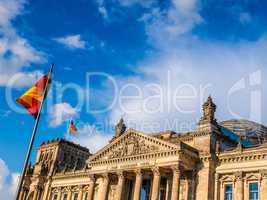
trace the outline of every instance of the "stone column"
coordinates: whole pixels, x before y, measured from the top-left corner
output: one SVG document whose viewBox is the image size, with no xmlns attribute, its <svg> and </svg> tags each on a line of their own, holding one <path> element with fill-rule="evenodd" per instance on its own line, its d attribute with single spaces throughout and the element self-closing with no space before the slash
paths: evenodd
<svg viewBox="0 0 267 200">
<path fill-rule="evenodd" d="M 19 196 L 19 200 L 24 200 L 25 192 L 25 190 L 23 186 Z"/>
<path fill-rule="evenodd" d="M 242 172 L 239 172 L 235 173 L 235 181 L 234 194 L 233 192 L 234 196 L 234 199 L 237 200 L 243 200 L 244 198 L 243 178 Z"/>
<path fill-rule="evenodd" d="M 79 188 L 78 200 L 82 200 L 83 194 L 83 189 L 81 185 Z"/>
<path fill-rule="evenodd" d="M 180 171 L 179 166 L 175 166 L 172 168 L 173 172 L 172 186 L 171 199 L 172 200 L 178 200 L 179 196 L 180 182 Z"/>
<path fill-rule="evenodd" d="M 45 197 L 44 195 L 43 198 L 46 199 L 50 200 L 52 197 L 51 196 L 52 190 L 51 189 L 51 185 L 47 192 L 47 196 Z"/>
<path fill-rule="evenodd" d="M 62 194 L 61 187 L 58 191 L 58 196 L 57 200 L 61 200 Z"/>
<path fill-rule="evenodd" d="M 91 175 L 90 178 L 90 182 L 88 190 L 88 200 L 93 200 L 94 191 L 95 179 L 94 175 Z"/>
<path fill-rule="evenodd" d="M 160 172 L 158 167 L 155 167 L 153 170 L 153 178 L 152 189 L 151 200 L 158 200 L 159 196 L 160 181 L 161 177 L 160 176 Z"/>
<path fill-rule="evenodd" d="M 120 200 L 122 199 L 123 189 L 125 183 L 125 179 L 124 174 L 123 172 L 119 172 L 118 175 L 118 184 L 116 190 L 116 200 Z"/>
<path fill-rule="evenodd" d="M 140 199 L 140 195 L 142 183 L 142 173 L 141 169 L 138 169 L 136 172 L 135 184 L 134 189 L 134 193 L 133 200 L 138 200 Z"/>
<path fill-rule="evenodd" d="M 70 186 L 68 189 L 68 195 L 67 200 L 71 200 L 72 198 L 72 192 Z"/>
<path fill-rule="evenodd" d="M 50 199 L 49 194 L 50 196 L 51 191 L 50 193 L 51 183 L 51 177 L 49 177 L 47 182 L 44 187 L 43 195 L 43 199 Z"/>
<path fill-rule="evenodd" d="M 27 197 L 29 190 L 26 190 L 22 198 L 22 200 L 27 200 Z"/>
<path fill-rule="evenodd" d="M 218 200 L 218 199 L 220 192 L 219 191 L 220 187 L 219 183 L 220 185 L 219 180 L 219 174 L 217 173 L 215 173 L 215 180 L 214 195 L 214 200 Z"/>
<path fill-rule="evenodd" d="M 108 189 L 109 179 L 108 174 L 104 174 L 102 180 L 101 189 L 99 194 L 98 195 L 99 199 L 98 197 L 98 200 L 106 200 Z"/>
<path fill-rule="evenodd" d="M 261 178 L 262 180 L 261 179 L 260 192 L 260 200 L 266 200 L 267 198 L 267 170 L 263 170 L 259 173 L 261 173 Z"/>
<path fill-rule="evenodd" d="M 39 191 L 38 193 L 39 189 L 38 186 L 35 186 L 34 189 L 33 200 L 38 200 L 38 195 Z"/>
<path fill-rule="evenodd" d="M 220 181 L 220 200 L 224 200 L 224 185 L 222 181 Z"/>
</svg>

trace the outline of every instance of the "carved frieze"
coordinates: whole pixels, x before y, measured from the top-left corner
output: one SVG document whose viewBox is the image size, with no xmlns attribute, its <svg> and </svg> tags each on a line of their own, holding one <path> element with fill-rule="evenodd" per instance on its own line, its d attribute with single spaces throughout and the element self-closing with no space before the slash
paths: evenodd
<svg viewBox="0 0 267 200">
<path fill-rule="evenodd" d="M 150 145 L 145 143 L 145 140 L 141 140 L 138 138 L 133 136 L 129 136 L 119 148 L 114 150 L 108 157 L 109 158 L 118 158 L 122 157 L 135 155 L 149 153 L 157 151 L 159 149 L 158 147 L 154 145 Z"/>
</svg>

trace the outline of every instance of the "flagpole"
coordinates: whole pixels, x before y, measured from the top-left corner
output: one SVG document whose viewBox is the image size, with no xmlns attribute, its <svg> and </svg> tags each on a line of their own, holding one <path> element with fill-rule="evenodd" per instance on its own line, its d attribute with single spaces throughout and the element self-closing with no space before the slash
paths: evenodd
<svg viewBox="0 0 267 200">
<path fill-rule="evenodd" d="M 33 129 L 31 139 L 28 148 L 27 154 L 25 159 L 23 168 L 22 173 L 19 179 L 19 182 L 18 187 L 16 193 L 16 200 L 19 200 L 20 193 L 22 188 L 24 178 L 26 174 L 27 169 L 30 157 L 34 142 L 38 126 L 41 114 L 42 108 L 43 108 L 43 104 L 45 97 L 46 94 L 48 90 L 48 88 L 49 82 L 53 79 L 51 79 L 54 67 L 54 64 L 52 64 L 50 68 L 49 75 L 48 73 L 48 78 L 46 83 L 44 92 L 42 98 L 42 99 L 35 122 Z"/>
</svg>

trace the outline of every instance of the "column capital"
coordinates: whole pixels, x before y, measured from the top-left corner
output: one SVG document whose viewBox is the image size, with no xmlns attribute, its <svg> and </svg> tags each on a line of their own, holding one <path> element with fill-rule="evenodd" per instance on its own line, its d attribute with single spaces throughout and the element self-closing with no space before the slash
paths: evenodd
<svg viewBox="0 0 267 200">
<path fill-rule="evenodd" d="M 79 185 L 78 188 L 79 191 L 83 190 L 83 185 Z"/>
<path fill-rule="evenodd" d="M 241 172 L 238 172 L 234 173 L 235 181 L 239 181 L 243 180 L 243 172 L 239 171 Z"/>
<path fill-rule="evenodd" d="M 215 180 L 218 181 L 219 181 L 219 174 L 217 173 L 215 173 Z"/>
<path fill-rule="evenodd" d="M 152 168 L 153 175 L 156 176 L 160 176 L 160 171 L 158 166 L 156 166 Z"/>
<path fill-rule="evenodd" d="M 259 171 L 262 179 L 267 179 L 267 170 L 261 170 Z"/>
<path fill-rule="evenodd" d="M 63 191 L 62 190 L 62 188 L 60 187 L 55 187 L 57 188 L 53 188 L 51 189 L 55 191 L 56 190 L 59 192 Z"/>
<path fill-rule="evenodd" d="M 137 176 L 142 176 L 143 173 L 141 168 L 137 168 L 139 169 L 135 169 L 134 171 Z"/>
<path fill-rule="evenodd" d="M 109 177 L 109 173 L 105 172 L 107 173 L 103 173 L 102 176 L 102 178 L 107 179 L 108 181 Z"/>
<path fill-rule="evenodd" d="M 173 172 L 173 173 L 180 174 L 181 173 L 181 169 L 179 165 L 173 165 L 175 166 L 171 166 L 171 168 Z"/>
<path fill-rule="evenodd" d="M 33 187 L 35 191 L 39 190 L 41 187 L 38 185 L 34 185 Z"/>
<path fill-rule="evenodd" d="M 125 176 L 125 172 L 121 170 L 122 171 L 118 171 L 117 174 L 118 178 L 124 178 Z"/>
<path fill-rule="evenodd" d="M 72 188 L 73 187 L 69 186 L 66 188 L 68 192 L 71 192 L 72 190 Z"/>
<path fill-rule="evenodd" d="M 95 182 L 95 175 L 93 174 L 89 174 L 90 183 L 91 182 Z"/>
</svg>

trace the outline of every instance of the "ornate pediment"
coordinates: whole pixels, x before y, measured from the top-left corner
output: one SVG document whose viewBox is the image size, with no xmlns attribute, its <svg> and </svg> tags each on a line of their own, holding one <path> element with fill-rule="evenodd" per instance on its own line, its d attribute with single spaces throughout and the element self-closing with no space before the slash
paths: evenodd
<svg viewBox="0 0 267 200">
<path fill-rule="evenodd" d="M 113 141 L 105 147 L 99 151 L 93 156 L 89 159 L 89 163 L 90 162 L 113 159 L 127 157 L 138 155 L 153 153 L 159 152 L 162 151 L 169 151 L 177 149 L 181 148 L 180 147 L 180 146 L 161 140 L 152 136 L 146 135 L 135 131 L 130 129 L 124 134 Z"/>
<path fill-rule="evenodd" d="M 146 144 L 145 140 L 141 140 L 138 138 L 133 136 L 129 136 L 120 147 L 114 150 L 108 155 L 106 156 L 109 158 L 118 158 L 126 156 L 129 156 L 141 154 L 154 152 L 159 150 L 159 147 L 155 145 L 151 144 Z"/>
</svg>

